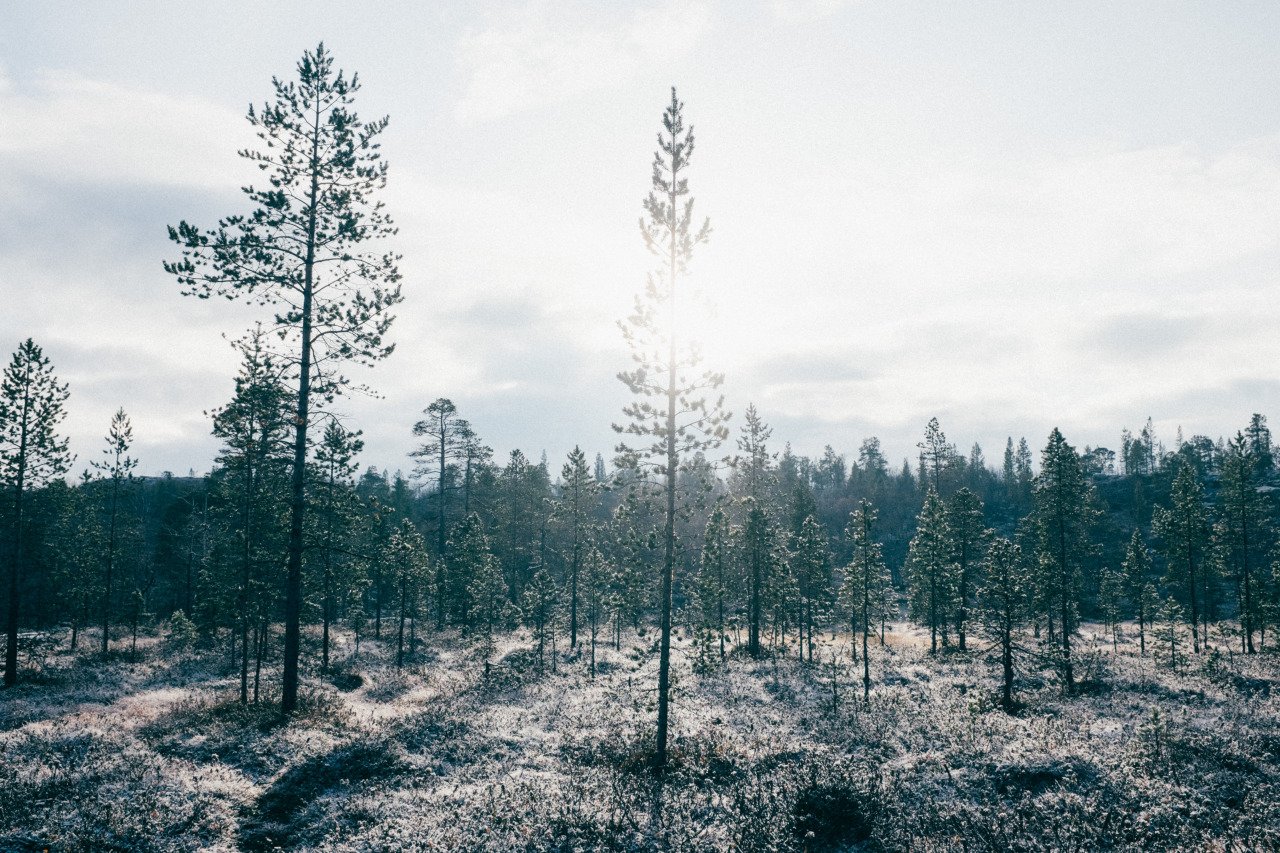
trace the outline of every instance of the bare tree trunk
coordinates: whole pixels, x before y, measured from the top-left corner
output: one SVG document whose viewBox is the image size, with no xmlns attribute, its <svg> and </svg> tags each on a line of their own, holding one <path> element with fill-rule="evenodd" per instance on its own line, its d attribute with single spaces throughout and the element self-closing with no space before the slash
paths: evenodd
<svg viewBox="0 0 1280 853">
<path fill-rule="evenodd" d="M 296 707 L 299 681 L 300 627 L 302 600 L 302 571 L 303 531 L 305 511 L 305 473 L 311 380 L 311 337 L 317 214 L 316 208 L 319 192 L 319 175 L 320 103 L 317 99 L 312 131 L 311 172 L 308 227 L 301 312 L 302 323 L 291 496 L 288 561 L 285 595 L 285 637 L 282 682 L 281 713 L 288 716 Z"/>
</svg>

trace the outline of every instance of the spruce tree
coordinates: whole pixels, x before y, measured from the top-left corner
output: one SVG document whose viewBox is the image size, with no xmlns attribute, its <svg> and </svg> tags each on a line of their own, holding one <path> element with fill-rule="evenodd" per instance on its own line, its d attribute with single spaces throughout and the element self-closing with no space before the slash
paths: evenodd
<svg viewBox="0 0 1280 853">
<path fill-rule="evenodd" d="M 284 360 L 296 382 L 294 440 L 290 495 L 289 542 L 285 595 L 285 640 L 281 710 L 286 716 L 295 709 L 298 694 L 304 521 L 307 513 L 306 474 L 310 425 L 321 403 L 331 400 L 349 385 L 340 368 L 351 363 L 370 366 L 389 355 L 394 347 L 385 338 L 393 320 L 391 309 L 401 301 L 397 254 L 369 251 L 366 244 L 396 232 L 376 195 L 386 185 L 387 165 L 381 158 L 379 140 L 388 119 L 364 123 L 351 108 L 360 87 L 358 77 L 335 69 L 332 55 L 321 44 L 298 61 L 296 83 L 273 79 L 274 98 L 259 111 L 250 108 L 247 117 L 265 148 L 240 152 L 267 174 L 268 188 L 244 187 L 252 212 L 225 218 L 210 232 L 184 222 L 169 229 L 169 238 L 181 247 L 182 259 L 164 265 L 189 295 L 247 300 L 274 309 L 273 330 L 281 336 Z"/>
<path fill-rule="evenodd" d="M 1244 440 L 1242 444 L 1247 448 L 1247 452 L 1252 458 L 1257 477 L 1262 478 L 1268 477 L 1275 471 L 1275 466 L 1271 433 L 1265 415 L 1254 413 L 1251 418 L 1250 423 L 1243 434 Z"/>
<path fill-rule="evenodd" d="M 482 642 L 481 651 L 484 675 L 488 676 L 495 650 L 494 631 L 504 621 L 508 590 L 499 561 L 492 552 L 478 515 L 472 514 L 461 525 L 466 528 L 459 532 L 457 546 L 459 550 L 455 558 L 463 576 L 467 578 L 467 625 L 470 630 L 479 630 Z M 534 573 L 547 573 L 545 563 Z M 550 583 L 550 590 L 554 590 L 554 579 Z M 555 616 L 553 603 L 551 617 Z"/>
<path fill-rule="evenodd" d="M 10 546 L 6 622 L 5 686 L 16 685 L 18 677 L 18 631 L 21 612 L 20 598 L 26 559 L 25 546 L 29 492 L 66 473 L 71 461 L 67 439 L 58 437 L 57 430 L 65 416 L 64 406 L 69 394 L 67 384 L 58 382 L 50 361 L 29 337 L 16 350 L 0 378 L 0 486 L 8 493 Z"/>
<path fill-rule="evenodd" d="M 551 509 L 549 472 L 545 462 L 533 465 L 520 450 L 513 450 L 496 483 L 499 506 L 492 516 L 492 537 L 507 582 L 511 601 L 519 601 L 524 586 L 530 581 L 533 567 L 546 564 L 546 535 L 548 516 Z"/>
<path fill-rule="evenodd" d="M 641 229 L 646 247 L 663 262 L 649 277 L 645 292 L 636 298 L 634 313 L 621 326 L 637 367 L 618 376 L 637 399 L 623 409 L 628 423 L 615 429 L 651 442 L 636 450 L 623 445 L 618 450 L 636 467 L 646 466 L 661 477 L 666 497 L 664 563 L 661 577 L 657 741 L 654 764 L 659 773 L 666 768 L 670 693 L 670 649 L 672 590 L 676 558 L 676 489 L 681 457 L 718 446 L 727 436 L 723 398 L 708 399 L 723 382 L 723 374 L 708 371 L 696 372 L 701 359 L 697 345 L 678 337 L 678 279 L 687 272 L 695 246 L 706 241 L 711 233 L 709 219 L 695 229 L 686 173 L 694 147 L 693 127 L 685 128 L 682 105 L 673 87 L 652 169 L 652 189 L 645 201 Z"/>
</svg>

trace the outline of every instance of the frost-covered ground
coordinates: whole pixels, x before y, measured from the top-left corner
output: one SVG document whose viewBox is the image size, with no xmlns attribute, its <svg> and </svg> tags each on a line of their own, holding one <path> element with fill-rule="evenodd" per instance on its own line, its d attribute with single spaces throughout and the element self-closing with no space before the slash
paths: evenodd
<svg viewBox="0 0 1280 853">
<path fill-rule="evenodd" d="M 585 653 L 540 667 L 526 635 L 504 637 L 487 681 L 475 645 L 453 633 L 429 636 L 413 665 L 397 672 L 390 649 L 365 641 L 357 663 L 344 636 L 335 674 L 309 673 L 301 714 L 282 727 L 269 704 L 241 707 L 236 701 L 236 672 L 223 651 L 172 652 L 154 637 L 140 643 L 139 657 L 51 654 L 34 681 L 0 694 L 0 849 L 107 850 L 999 850 L 1278 850 L 1280 841 L 1280 657 L 1201 654 L 1176 675 L 1124 643 L 1116 656 L 1088 626 L 1081 641 L 1082 695 L 1065 699 L 1051 673 L 1027 663 L 1020 682 L 1023 713 L 1010 717 L 994 706 L 998 665 L 985 649 L 928 658 L 920 632 L 900 626 L 884 649 L 872 645 L 872 701 L 863 706 L 846 639 L 824 644 L 814 665 L 801 665 L 792 655 L 757 662 L 736 654 L 713 673 L 695 674 L 687 638 L 676 642 L 673 770 L 659 781 L 646 768 L 655 713 L 656 637 L 627 635 L 620 651 L 601 645 L 597 678 L 588 678 Z"/>
</svg>

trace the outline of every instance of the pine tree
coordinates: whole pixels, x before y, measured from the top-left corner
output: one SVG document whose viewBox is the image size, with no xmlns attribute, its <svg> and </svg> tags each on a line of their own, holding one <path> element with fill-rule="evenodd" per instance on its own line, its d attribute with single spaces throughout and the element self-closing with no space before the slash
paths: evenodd
<svg viewBox="0 0 1280 853">
<path fill-rule="evenodd" d="M 1018 496 L 1017 491 L 1017 481 L 1013 441 L 1011 436 L 1008 436 L 1003 458 L 1001 478 L 1011 502 L 1016 502 Z"/>
<path fill-rule="evenodd" d="M 953 553 L 950 527 L 945 505 L 934 488 L 930 485 L 917 521 L 916 532 L 910 542 L 908 556 L 911 613 L 914 621 L 930 628 L 930 654 L 936 654 L 938 650 L 938 634 L 952 608 L 954 572 Z"/>
<path fill-rule="evenodd" d="M 399 527 L 392 535 L 388 543 L 387 563 L 391 566 L 397 595 L 398 618 L 396 664 L 397 668 L 402 667 L 405 659 L 405 631 L 407 620 L 417 613 L 417 606 L 428 576 L 429 561 L 424 540 L 418 530 L 409 519 L 403 519 Z"/>
<path fill-rule="evenodd" d="M 60 479 L 55 479 L 46 488 L 46 496 L 54 507 L 52 528 L 48 535 L 52 565 L 52 581 L 65 605 L 71 621 L 70 651 L 76 652 L 81 629 L 88 625 L 92 604 L 96 599 L 99 559 L 95 549 L 86 547 L 86 542 L 95 543 L 102 537 L 96 514 L 92 512 L 87 489 L 73 488 Z"/>
<path fill-rule="evenodd" d="M 1176 671 L 1182 658 L 1179 626 L 1183 623 L 1185 616 L 1183 609 L 1176 599 L 1171 596 L 1165 599 L 1156 616 L 1159 627 L 1158 636 L 1161 648 L 1169 650 L 1167 660 L 1170 668 Z"/>
<path fill-rule="evenodd" d="M 359 505 L 351 481 L 356 469 L 355 457 L 364 449 L 359 431 L 350 432 L 334 419 L 327 425 L 321 442 L 315 453 L 316 482 L 312 489 L 318 542 L 313 543 L 312 552 L 319 551 L 321 565 L 322 671 L 328 673 L 330 660 L 330 629 L 340 602 L 348 598 L 349 591 L 360 583 L 359 568 L 348 542 L 359 519 Z"/>
<path fill-rule="evenodd" d="M 1033 454 L 1025 437 L 1020 437 L 1018 444 L 1015 459 L 1016 499 L 1015 504 L 1022 509 L 1029 508 L 1032 504 L 1034 477 L 1032 468 Z"/>
<path fill-rule="evenodd" d="M 1025 562 L 1020 546 L 1003 537 L 997 537 L 992 542 L 983 561 L 983 578 L 978 594 L 980 623 L 985 634 L 1000 646 L 1002 673 L 1001 705 L 1007 713 L 1016 709 L 1013 691 L 1015 673 L 1014 669 L 1015 633 L 1024 625 L 1028 615 L 1029 600 Z"/>
<path fill-rule="evenodd" d="M 380 154 L 379 138 L 388 122 L 386 118 L 365 124 L 350 107 L 360 88 L 358 77 L 335 70 L 331 54 L 321 44 L 297 63 L 297 83 L 273 79 L 274 101 L 246 115 L 266 149 L 240 153 L 268 174 L 269 188 L 245 187 L 253 212 L 224 218 L 213 231 L 203 231 L 185 221 L 169 229 L 169 237 L 182 248 L 182 260 L 165 264 L 187 293 L 204 299 L 217 295 L 274 307 L 274 328 L 288 348 L 285 361 L 297 383 L 286 586 L 282 711 L 287 716 L 295 709 L 298 692 L 304 520 L 307 511 L 306 468 L 310 424 L 320 404 L 342 392 L 349 382 L 339 371 L 344 362 L 370 366 L 389 355 L 394 347 L 384 339 L 394 319 L 390 312 L 401 299 L 397 254 L 368 252 L 365 244 L 396 232 L 376 195 L 386 184 L 387 167 Z"/>
<path fill-rule="evenodd" d="M 103 451 L 105 459 L 90 464 L 98 473 L 98 478 L 110 484 L 106 498 L 107 540 L 104 555 L 104 579 L 102 595 L 102 635 L 101 650 L 103 655 L 108 654 L 113 591 L 113 576 L 117 561 L 119 540 L 121 536 L 121 503 L 125 496 L 122 491 L 132 482 L 132 472 L 139 462 L 127 455 L 133 440 L 131 423 L 123 409 L 119 409 L 113 416 L 106 438 L 106 447 Z"/>
<path fill-rule="evenodd" d="M 766 575 L 767 555 L 773 545 L 765 541 L 766 523 L 765 499 L 774 482 L 773 458 L 766 445 L 773 432 L 761 419 L 754 405 L 748 405 L 737 443 L 739 453 L 734 460 L 734 490 L 742 496 L 744 522 L 744 548 L 748 571 L 748 652 L 756 658 L 761 654 L 761 627 L 763 615 L 763 596 L 767 581 Z"/>
<path fill-rule="evenodd" d="M 577 649 L 579 626 L 579 582 L 584 551 L 588 545 L 588 527 L 595 510 L 599 485 L 591 475 L 585 454 L 575 445 L 561 471 L 562 483 L 555 514 L 565 529 L 568 540 L 569 629 L 571 650 Z"/>
<path fill-rule="evenodd" d="M 422 476 L 434 476 L 436 480 L 437 522 L 437 558 L 444 558 L 448 532 L 447 514 L 448 494 L 454 487 L 448 480 L 453 465 L 465 460 L 470 442 L 474 439 L 469 423 L 458 416 L 456 407 L 452 401 L 443 397 L 435 400 L 422 412 L 426 416 L 413 425 L 413 434 L 427 440 L 409 455 L 419 462 L 415 472 Z"/>
<path fill-rule="evenodd" d="M 287 499 L 290 429 L 290 394 L 281 381 L 276 361 L 264 345 L 262 329 L 258 329 L 236 345 L 243 358 L 231 402 L 212 413 L 212 433 L 222 441 L 213 482 L 215 523 L 233 540 L 237 558 L 227 558 L 238 565 L 234 594 L 241 646 L 240 703 L 247 704 L 249 695 L 250 632 L 266 619 L 268 591 L 273 586 L 278 547 L 288 545 L 279 539 Z"/>
<path fill-rule="evenodd" d="M 637 629 L 650 592 L 649 581 L 655 567 L 656 558 L 660 551 L 660 544 L 655 522 L 655 508 L 647 493 L 629 489 L 614 511 L 609 538 L 615 548 L 612 563 L 614 568 L 610 583 L 610 607 L 614 615 L 614 649 L 620 648 L 621 631 L 624 624 Z"/>
<path fill-rule="evenodd" d="M 761 640 L 765 612 L 770 589 L 774 586 L 774 575 L 777 564 L 776 556 L 779 545 L 779 532 L 762 503 L 748 496 L 744 501 L 745 522 L 743 529 L 743 547 L 748 568 L 748 650 L 755 658 L 761 655 Z"/>
<path fill-rule="evenodd" d="M 864 702 L 869 702 L 870 684 L 868 642 L 888 581 L 881 546 L 873 534 L 878 514 L 869 501 L 864 497 L 851 515 L 845 534 L 853 549 L 852 559 L 846 569 L 841 598 L 852 617 L 853 641 L 856 649 L 856 635 L 860 626 L 862 635 L 862 651 Z"/>
<path fill-rule="evenodd" d="M 482 642 L 481 650 L 484 674 L 488 676 L 495 651 L 494 634 L 496 628 L 504 621 L 508 590 L 499 562 L 492 552 L 478 515 L 472 514 L 460 526 L 465 528 L 458 533 L 456 564 L 461 569 L 460 574 L 467 579 L 467 626 L 480 631 Z M 537 571 L 546 574 L 547 570 L 544 563 Z M 554 580 L 549 587 L 554 590 Z M 554 608 L 551 614 L 554 620 Z"/>
<path fill-rule="evenodd" d="M 713 631 L 717 639 L 719 657 L 722 662 L 726 656 L 726 610 L 728 601 L 733 589 L 732 569 L 734 536 L 728 514 L 721 502 L 717 502 L 709 516 L 705 528 L 699 570 L 696 580 L 696 591 L 701 613 L 701 627 Z"/>
<path fill-rule="evenodd" d="M 1224 582 L 1232 577 L 1231 562 L 1231 534 L 1229 525 L 1222 519 L 1212 523 L 1209 542 L 1198 577 L 1199 585 L 1198 597 L 1201 605 L 1201 620 L 1204 631 L 1204 649 L 1209 650 L 1209 629 L 1221 619 L 1224 594 Z"/>
<path fill-rule="evenodd" d="M 493 515 L 493 539 L 508 586 L 511 600 L 518 601 L 524 586 L 529 582 L 533 568 L 547 563 L 544 552 L 550 500 L 549 472 L 545 464 L 532 464 L 520 450 L 513 450 L 498 479 L 497 490 L 500 507 Z"/>
<path fill-rule="evenodd" d="M 1104 568 L 1100 579 L 1098 604 L 1106 627 L 1111 636 L 1114 654 L 1118 649 L 1118 626 L 1123 616 L 1123 607 L 1126 585 L 1124 572 Z"/>
<path fill-rule="evenodd" d="M 1243 434 L 1245 441 L 1241 443 L 1247 447 L 1247 452 L 1253 459 L 1256 476 L 1260 478 L 1265 478 L 1271 475 L 1275 468 L 1271 431 L 1268 426 L 1266 416 L 1254 413 L 1251 418 L 1250 423 Z"/>
<path fill-rule="evenodd" d="M 590 641 L 589 671 L 591 679 L 595 678 L 597 666 L 597 646 L 600 626 L 604 620 L 609 601 L 611 574 L 609 565 L 605 557 L 595 543 L 591 542 L 583 553 L 582 571 L 583 596 Z"/>
<path fill-rule="evenodd" d="M 21 612 L 21 582 L 27 558 L 25 551 L 28 493 L 65 473 L 71 462 L 67 439 L 58 437 L 56 430 L 65 416 L 64 405 L 69 395 L 67 384 L 59 382 L 41 348 L 28 338 L 15 352 L 0 378 L 0 486 L 8 493 L 10 541 L 8 599 L 6 625 L 5 686 L 16 685 L 18 677 L 18 630 Z"/>
<path fill-rule="evenodd" d="M 633 314 L 621 326 L 637 367 L 618 376 L 638 399 L 623 410 L 629 422 L 617 430 L 651 440 L 649 446 L 636 450 L 621 445 L 619 452 L 630 458 L 632 467 L 646 463 L 661 475 L 666 495 L 665 556 L 661 582 L 661 608 L 656 767 L 660 772 L 666 768 L 669 707 L 672 588 L 676 558 L 676 481 L 682 456 L 717 447 L 727 436 L 722 397 L 710 402 L 705 395 L 721 386 L 724 375 L 708 371 L 693 375 L 701 358 L 697 347 L 677 338 L 677 281 L 687 270 L 695 245 L 705 242 L 710 234 L 709 220 L 693 231 L 693 203 L 684 174 L 695 146 L 692 127 L 685 129 L 682 105 L 673 87 L 653 165 L 651 191 L 643 204 L 647 217 L 640 224 L 646 246 L 664 262 L 649 278 L 645 294 L 637 297 Z"/>
<path fill-rule="evenodd" d="M 1142 538 L 1140 531 L 1135 529 L 1127 546 L 1122 568 L 1127 594 L 1133 602 L 1135 616 L 1138 622 L 1140 649 L 1140 654 L 1145 655 L 1147 628 L 1151 625 L 1154 614 L 1151 599 L 1147 594 L 1148 588 L 1154 596 L 1154 588 L 1150 582 L 1152 571 L 1152 557 Z"/>
<path fill-rule="evenodd" d="M 537 651 L 539 667 L 544 667 L 546 650 L 554 634 L 561 600 L 561 591 L 548 567 L 544 565 L 539 567 L 533 574 L 528 585 L 523 590 L 521 604 L 525 622 L 533 629 L 537 644 Z M 594 678 L 594 650 L 592 656 L 592 675 Z"/>
<path fill-rule="evenodd" d="M 1226 527 L 1230 566 L 1237 592 L 1238 612 L 1242 630 L 1242 650 L 1249 655 L 1255 653 L 1254 634 L 1259 624 L 1263 602 L 1261 577 L 1263 570 L 1260 554 L 1268 520 L 1268 511 L 1258 490 L 1258 473 L 1262 468 L 1251 439 L 1242 433 L 1237 433 L 1236 437 L 1228 442 L 1223 463 L 1219 492 L 1219 510 Z M 1269 450 L 1269 432 L 1266 444 Z"/>
<path fill-rule="evenodd" d="M 1041 473 L 1035 478 L 1034 491 L 1041 569 L 1042 596 L 1050 614 L 1056 610 L 1060 627 L 1061 661 L 1064 685 L 1068 693 L 1074 692 L 1074 677 L 1071 653 L 1071 641 L 1076 629 L 1076 615 L 1080 591 L 1082 563 L 1091 551 L 1089 530 L 1095 516 L 1091 492 L 1074 448 L 1067 442 L 1055 427 L 1042 454 Z"/>
<path fill-rule="evenodd" d="M 947 442 L 945 434 L 941 429 L 938 419 L 935 417 L 930 419 L 926 427 L 924 440 L 916 445 L 920 450 L 920 468 L 922 483 L 927 479 L 931 488 L 941 494 L 941 484 L 943 471 L 949 464 L 955 448 Z"/>
<path fill-rule="evenodd" d="M 1173 482 L 1170 507 L 1156 509 L 1153 525 L 1154 532 L 1162 540 L 1167 560 L 1167 583 L 1179 589 L 1188 605 L 1194 652 L 1200 652 L 1201 596 L 1199 573 L 1203 571 L 1204 556 L 1208 546 L 1211 529 L 1202 488 L 1192 465 L 1185 461 L 1178 462 L 1178 469 Z"/>
<path fill-rule="evenodd" d="M 469 514 L 472 510 L 472 496 L 475 490 L 477 479 L 490 471 L 492 466 L 492 448 L 484 444 L 468 423 L 464 422 L 458 430 L 461 441 L 462 487 L 463 491 L 463 514 Z"/>
<path fill-rule="evenodd" d="M 977 572 L 986 544 L 993 532 L 985 524 L 983 503 L 969 488 L 961 488 L 951 496 L 947 504 L 948 530 L 950 536 L 955 573 L 953 622 L 957 632 L 959 649 L 966 651 L 966 636 Z"/>
<path fill-rule="evenodd" d="M 831 561 L 826 535 L 813 514 L 807 513 L 792 541 L 790 567 L 795 578 L 798 596 L 798 629 L 800 636 L 799 654 L 803 660 L 807 650 L 809 660 L 812 664 L 815 647 L 814 630 L 826 609 L 831 583 Z"/>
</svg>

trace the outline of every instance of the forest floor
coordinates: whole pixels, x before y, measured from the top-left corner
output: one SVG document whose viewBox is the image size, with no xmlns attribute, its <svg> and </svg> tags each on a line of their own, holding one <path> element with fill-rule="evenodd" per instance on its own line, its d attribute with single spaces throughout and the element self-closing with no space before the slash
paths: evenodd
<svg viewBox="0 0 1280 853">
<path fill-rule="evenodd" d="M 291 850 L 974 850 L 1280 850 L 1280 656 L 1230 653 L 1192 655 L 1178 673 L 1139 654 L 1131 638 L 1115 654 L 1097 626 L 1085 626 L 1077 646 L 1081 690 L 1067 698 L 1053 672 L 1024 655 L 1019 676 L 1020 713 L 1008 715 L 996 706 L 998 661 L 985 647 L 930 656 L 922 631 L 895 625 L 884 648 L 871 644 L 871 701 L 861 702 L 861 666 L 851 662 L 848 637 L 822 639 L 815 664 L 802 664 L 789 653 L 757 661 L 735 652 L 709 672 L 696 672 L 688 636 L 675 640 L 672 768 L 660 779 L 649 770 L 655 714 L 656 636 L 626 633 L 619 649 L 600 643 L 596 678 L 590 678 L 586 649 L 540 665 L 527 633 L 503 636 L 486 679 L 477 644 L 452 632 L 427 635 L 411 667 L 394 668 L 394 646 L 367 640 L 354 660 L 349 636 L 340 634 L 333 673 L 307 672 L 300 712 L 285 726 L 274 711 L 277 666 L 265 668 L 263 703 L 239 705 L 237 671 L 222 650 L 175 652 L 156 637 L 141 638 L 137 654 L 94 655 L 91 633 L 77 655 L 50 650 L 25 684 L 0 693 L 0 851 Z M 314 636 L 307 636 L 309 661 L 318 661 Z"/>
</svg>

